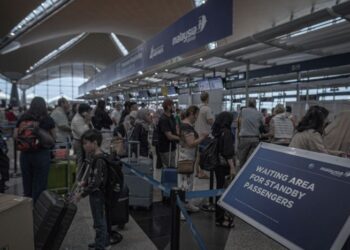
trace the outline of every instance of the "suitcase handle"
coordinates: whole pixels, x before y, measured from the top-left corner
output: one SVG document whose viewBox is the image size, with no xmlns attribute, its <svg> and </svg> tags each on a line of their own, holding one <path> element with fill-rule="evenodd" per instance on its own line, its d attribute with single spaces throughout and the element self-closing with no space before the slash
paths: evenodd
<svg viewBox="0 0 350 250">
<path fill-rule="evenodd" d="M 138 161 L 138 160 L 140 153 L 140 141 L 128 141 L 128 162 L 130 163 L 132 161 L 137 163 Z M 136 157 L 136 159 L 132 159 L 131 145 L 136 144 L 137 148 Z"/>
</svg>

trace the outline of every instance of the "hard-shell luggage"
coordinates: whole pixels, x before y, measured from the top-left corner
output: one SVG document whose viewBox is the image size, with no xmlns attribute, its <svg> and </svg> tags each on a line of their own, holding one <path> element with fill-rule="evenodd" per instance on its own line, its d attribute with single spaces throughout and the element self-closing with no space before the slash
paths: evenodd
<svg viewBox="0 0 350 250">
<path fill-rule="evenodd" d="M 125 224 L 127 224 L 129 220 L 129 190 L 127 186 L 125 185 L 120 195 L 120 196 L 115 199 L 114 200 L 112 196 L 111 203 L 111 210 L 110 220 L 112 226 L 117 225 L 120 229 L 124 228 Z"/>
<path fill-rule="evenodd" d="M 167 188 L 172 189 L 172 188 L 177 186 L 178 179 L 177 169 L 173 168 L 164 168 L 163 170 L 162 168 L 161 180 L 161 184 Z M 170 195 L 162 191 L 163 199 L 166 197 L 167 199 L 169 196 Z"/>
<path fill-rule="evenodd" d="M 149 183 L 143 179 L 135 175 L 126 167 L 123 168 L 124 177 L 124 181 L 129 188 L 129 205 L 135 207 L 143 207 L 149 209 L 153 202 L 153 186 Z M 139 142 L 129 141 L 129 157 L 122 159 L 122 162 L 129 164 L 136 169 L 146 175 L 151 176 L 153 175 L 153 160 L 149 158 L 145 157 L 138 157 L 139 155 L 138 153 L 133 159 L 131 156 L 131 144 L 137 144 L 137 153 L 139 150 Z"/>
<path fill-rule="evenodd" d="M 68 192 L 73 187 L 76 177 L 77 166 L 75 161 L 71 160 L 52 160 L 51 162 L 48 179 L 48 190 L 53 191 L 60 194 L 64 194 Z"/>
<path fill-rule="evenodd" d="M 71 202 L 67 202 L 66 200 L 55 193 L 45 190 L 47 191 L 42 192 L 35 204 L 33 212 L 34 222 L 35 250 L 58 250 L 60 247 L 77 211 L 77 206 Z"/>
</svg>

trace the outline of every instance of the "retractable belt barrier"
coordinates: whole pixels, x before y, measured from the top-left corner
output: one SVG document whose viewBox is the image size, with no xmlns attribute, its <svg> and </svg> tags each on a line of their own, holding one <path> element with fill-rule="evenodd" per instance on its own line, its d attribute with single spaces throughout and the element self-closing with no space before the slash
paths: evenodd
<svg viewBox="0 0 350 250">
<path fill-rule="evenodd" d="M 186 220 L 186 222 L 188 225 L 192 233 L 194 238 L 196 241 L 198 245 L 201 250 L 205 250 L 207 249 L 203 240 L 196 228 L 192 221 L 192 220 L 184 206 L 182 201 L 181 200 L 177 194 L 177 198 L 176 203 L 177 205 L 180 209 L 182 213 Z"/>
<path fill-rule="evenodd" d="M 194 225 L 191 218 L 184 207 L 183 203 L 178 195 L 176 195 L 176 204 L 180 209 L 186 220 L 187 225 L 188 224 L 193 236 L 197 243 L 200 249 L 203 250 L 207 249 L 203 240 Z M 132 173 L 148 182 L 155 187 L 166 193 L 170 195 L 171 189 L 163 185 L 158 181 L 151 177 L 134 168 L 131 163 L 123 162 L 123 166 L 127 167 Z M 224 193 L 225 189 L 215 189 L 213 190 L 207 190 L 191 191 L 185 192 L 185 199 L 204 198 L 219 196 Z"/>
</svg>

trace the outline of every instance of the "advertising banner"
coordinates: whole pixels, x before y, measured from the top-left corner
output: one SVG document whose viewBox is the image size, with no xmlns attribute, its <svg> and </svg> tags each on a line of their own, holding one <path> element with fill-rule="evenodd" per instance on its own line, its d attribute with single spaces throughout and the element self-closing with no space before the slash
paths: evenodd
<svg viewBox="0 0 350 250">
<path fill-rule="evenodd" d="M 210 0 L 201 6 L 194 9 L 182 17 L 166 29 L 158 34 L 154 37 L 138 47 L 129 54 L 121 59 L 108 66 L 108 71 L 103 70 L 94 77 L 79 87 L 79 94 L 81 95 L 102 85 L 117 81 L 133 75 L 150 67 L 200 47 L 204 46 L 209 43 L 227 37 L 233 33 L 233 0 Z"/>
</svg>

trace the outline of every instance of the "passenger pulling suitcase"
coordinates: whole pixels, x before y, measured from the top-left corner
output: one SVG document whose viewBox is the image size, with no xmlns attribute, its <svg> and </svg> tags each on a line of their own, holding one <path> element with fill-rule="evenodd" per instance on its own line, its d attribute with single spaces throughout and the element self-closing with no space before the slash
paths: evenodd
<svg viewBox="0 0 350 250">
<path fill-rule="evenodd" d="M 148 209 L 152 206 L 153 200 L 153 186 L 146 181 L 135 175 L 125 166 L 123 169 L 124 176 L 124 180 L 127 185 L 129 189 L 129 205 L 135 207 L 143 207 Z M 153 175 L 153 163 L 152 159 L 145 157 L 139 157 L 139 141 L 129 141 L 128 150 L 128 157 L 121 160 L 124 163 L 130 164 L 130 165 L 146 175 L 151 176 Z M 131 144 L 137 144 L 137 156 L 134 158 L 131 157 Z"/>
<path fill-rule="evenodd" d="M 60 247 L 77 211 L 77 206 L 71 202 L 67 202 L 66 200 L 55 193 L 45 190 L 47 191 L 42 192 L 35 204 L 33 213 L 34 225 L 35 249 L 38 250 L 59 250 Z"/>
</svg>

